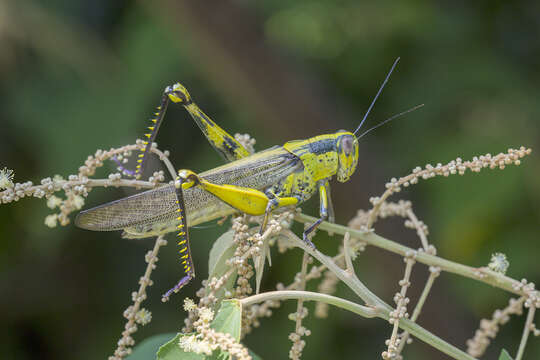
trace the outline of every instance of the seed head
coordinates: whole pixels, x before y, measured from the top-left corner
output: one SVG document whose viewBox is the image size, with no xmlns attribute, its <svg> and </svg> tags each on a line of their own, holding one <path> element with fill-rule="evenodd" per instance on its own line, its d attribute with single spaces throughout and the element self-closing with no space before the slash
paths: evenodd
<svg viewBox="0 0 540 360">
<path fill-rule="evenodd" d="M 491 260 L 488 265 L 489 269 L 496 272 L 503 274 L 505 274 L 509 266 L 509 262 L 507 259 L 506 255 L 502 253 L 495 253 L 491 255 Z"/>
<path fill-rule="evenodd" d="M 135 321 L 143 326 L 151 322 L 152 316 L 151 312 L 144 308 L 141 308 L 135 315 Z"/>
</svg>

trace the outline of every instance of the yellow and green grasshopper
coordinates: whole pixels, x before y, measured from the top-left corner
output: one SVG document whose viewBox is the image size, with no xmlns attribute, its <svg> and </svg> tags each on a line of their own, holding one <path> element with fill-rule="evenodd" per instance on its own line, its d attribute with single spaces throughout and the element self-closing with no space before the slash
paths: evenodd
<svg viewBox="0 0 540 360">
<path fill-rule="evenodd" d="M 136 170 L 130 174 L 138 178 L 142 172 L 151 147 L 162 122 L 169 101 L 183 105 L 197 124 L 210 143 L 228 163 L 222 166 L 197 174 L 189 170 L 180 170 L 174 184 L 166 185 L 83 211 L 76 217 L 76 225 L 85 229 L 97 231 L 125 230 L 123 236 L 127 238 L 143 238 L 177 231 L 179 240 L 181 261 L 187 274 L 173 288 L 163 295 L 165 299 L 185 285 L 195 276 L 188 235 L 188 227 L 239 212 L 254 215 L 265 215 L 261 227 L 261 233 L 272 211 L 281 207 L 297 205 L 306 201 L 318 190 L 320 199 L 320 218 L 304 231 L 303 238 L 309 245 L 314 246 L 307 236 L 324 220 L 334 218 L 329 182 L 334 175 L 339 182 L 346 182 L 355 171 L 358 160 L 358 138 L 354 135 L 359 130 L 397 63 L 399 57 L 393 65 L 361 122 L 355 132 L 339 131 L 302 140 L 296 140 L 253 154 L 206 115 L 193 101 L 185 87 L 178 83 L 166 88 L 143 143 L 143 149 L 138 156 Z M 415 108 L 389 118 L 375 127 L 377 127 Z"/>
</svg>

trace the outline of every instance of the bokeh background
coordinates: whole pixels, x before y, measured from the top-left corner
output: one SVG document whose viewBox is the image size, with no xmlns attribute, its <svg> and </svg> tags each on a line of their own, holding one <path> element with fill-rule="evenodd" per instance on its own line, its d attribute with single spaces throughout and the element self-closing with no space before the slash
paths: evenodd
<svg viewBox="0 0 540 360">
<path fill-rule="evenodd" d="M 400 55 L 401 61 L 369 118 L 369 125 L 422 102 L 427 106 L 361 139 L 358 171 L 350 182 L 332 187 L 338 222 L 346 223 L 359 208 L 368 208 L 368 197 L 383 193 L 385 181 L 408 173 L 415 166 L 492 153 L 523 145 L 535 149 L 520 167 L 430 180 L 404 190 L 397 197 L 412 200 L 418 216 L 430 226 L 431 239 L 441 256 L 473 266 L 485 266 L 493 252 L 506 252 L 510 261 L 509 275 L 540 283 L 539 244 L 540 163 L 538 159 L 540 127 L 540 3 L 536 1 L 376 1 L 184 1 L 137 2 L 127 1 L 1 1 L 0 9 L 0 166 L 15 169 L 17 181 L 38 181 L 46 176 L 74 174 L 89 153 L 129 143 L 141 135 L 165 85 L 182 80 L 200 106 L 228 131 L 254 135 L 259 150 L 293 139 L 356 127 L 394 59 Z M 43 224 L 50 211 L 43 200 L 27 199 L 0 207 L 0 357 L 4 359 L 105 359 L 112 351 L 125 322 L 121 315 L 145 267 L 144 256 L 153 240 L 132 241 L 121 239 L 118 233 L 92 233 L 70 226 L 50 229 Z M 419 323 L 462 349 L 482 319 L 508 303 L 509 295 L 500 290 L 446 273 L 437 280 Z M 304 323 L 312 331 L 303 354 L 306 359 L 378 357 L 391 330 L 385 322 L 360 318 L 333 308 L 328 319 L 307 318 Z M 136 334 L 137 339 L 180 329 L 185 313 L 179 308 L 184 295 L 193 297 L 205 275 L 208 250 L 224 228 L 215 226 L 191 231 L 199 278 L 169 303 L 161 304 L 159 296 L 177 280 L 181 271 L 173 244 L 163 250 L 146 305 L 153 313 L 153 321 Z M 158 139 L 161 148 L 169 149 L 174 166 L 201 171 L 223 163 L 182 108 L 171 106 Z M 355 264 L 361 279 L 389 303 L 404 269 L 400 258 L 369 247 Z M 295 325 L 286 317 L 297 306 L 289 301 L 244 342 L 263 358 L 286 358 L 290 347 L 287 337 Z M 265 274 L 263 289 L 272 289 L 277 282 L 289 283 L 300 266 L 301 253 L 297 250 L 281 255 L 274 254 L 272 269 Z M 503 346 L 515 355 L 525 318 L 514 318 L 502 330 L 484 358 L 493 359 Z M 420 247 L 413 231 L 402 231 L 401 219 L 377 223 L 377 232 L 411 246 Z M 416 340 L 404 353 L 410 359 L 444 359 L 448 358 Z M 86 207 L 125 196 L 122 190 L 96 189 L 89 196 Z M 416 300 L 427 275 L 424 265 L 416 265 L 413 275 L 417 283 L 408 292 Z M 340 239 L 319 234 L 315 243 L 328 254 L 335 253 Z M 532 337 L 525 358 L 540 358 L 540 341 Z M 306 213 L 317 214 L 316 200 L 304 206 Z M 337 295 L 357 299 L 340 285 Z M 109 165 L 100 174 L 104 176 L 115 167 Z"/>
</svg>

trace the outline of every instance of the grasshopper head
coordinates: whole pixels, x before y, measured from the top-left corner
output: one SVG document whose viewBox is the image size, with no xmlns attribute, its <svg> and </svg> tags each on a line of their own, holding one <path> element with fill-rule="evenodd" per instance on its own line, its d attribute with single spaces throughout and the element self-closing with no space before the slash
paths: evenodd
<svg viewBox="0 0 540 360">
<path fill-rule="evenodd" d="M 336 146 L 338 158 L 338 164 L 337 177 L 338 181 L 343 182 L 348 181 L 350 177 L 354 172 L 356 168 L 358 160 L 358 143 L 354 135 L 350 132 L 345 131 L 341 131 L 336 134 L 338 138 L 337 141 Z"/>
<path fill-rule="evenodd" d="M 176 83 L 175 85 L 169 86 L 165 89 L 165 93 L 167 94 L 171 101 L 175 102 L 176 103 L 181 103 L 185 105 L 186 105 L 192 102 L 191 97 L 189 93 L 185 87 L 179 83 Z"/>
</svg>

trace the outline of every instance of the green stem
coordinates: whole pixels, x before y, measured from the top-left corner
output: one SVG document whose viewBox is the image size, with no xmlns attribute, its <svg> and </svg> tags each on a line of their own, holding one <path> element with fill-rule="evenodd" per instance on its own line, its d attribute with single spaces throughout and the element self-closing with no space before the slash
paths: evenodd
<svg viewBox="0 0 540 360">
<path fill-rule="evenodd" d="M 364 317 L 369 318 L 378 317 L 387 320 L 389 319 L 389 311 L 379 307 L 373 307 L 363 306 L 344 299 L 329 295 L 314 292 L 285 290 L 275 291 L 262 293 L 245 298 L 239 300 L 243 307 L 270 300 L 301 299 L 305 301 L 312 301 L 323 302 L 352 312 Z M 419 339 L 429 344 L 444 353 L 458 360 L 474 360 L 476 359 L 441 339 L 420 326 L 407 319 L 401 319 L 399 323 L 400 328 L 410 333 Z"/>
<path fill-rule="evenodd" d="M 417 253 L 415 259 L 423 264 L 440 267 L 444 271 L 456 274 L 476 280 L 521 296 L 528 295 L 522 290 L 517 290 L 513 286 L 519 282 L 516 280 L 485 268 L 476 268 L 464 265 L 454 262 L 407 247 L 380 236 L 372 232 L 367 232 L 354 229 L 341 225 L 325 222 L 321 222 L 319 228 L 325 231 L 343 235 L 348 231 L 353 238 L 360 239 L 369 244 L 403 256 L 412 251 Z M 302 214 L 295 214 L 295 220 L 304 223 L 311 223 L 317 220 L 316 218 Z"/>
<path fill-rule="evenodd" d="M 534 318 L 535 311 L 536 309 L 533 302 L 530 306 L 527 318 L 525 323 L 524 328 L 517 355 L 516 354 L 515 360 L 521 360 L 523 356 L 527 341 L 530 331 L 531 326 L 533 322 Z"/>
<path fill-rule="evenodd" d="M 362 299 L 369 305 L 377 310 L 377 316 L 387 320 L 389 319 L 390 313 L 393 309 L 387 304 L 373 293 L 359 280 L 355 274 L 351 274 L 337 266 L 332 259 L 309 246 L 289 230 L 283 230 L 282 234 L 286 236 L 294 245 L 301 248 L 322 263 Z M 444 353 L 458 360 L 473 360 L 474 358 L 411 321 L 407 319 L 400 319 L 399 326 L 421 340 L 429 344 Z"/>
<path fill-rule="evenodd" d="M 294 246 L 299 247 L 322 263 L 352 290 L 365 302 L 369 305 L 373 306 L 382 307 L 390 311 L 392 308 L 372 292 L 355 276 L 345 271 L 341 268 L 329 257 L 323 254 L 316 249 L 314 249 L 296 236 L 292 231 L 286 229 L 281 232 L 292 242 Z"/>
<path fill-rule="evenodd" d="M 367 318 L 373 318 L 378 316 L 378 310 L 372 307 L 364 306 L 355 303 L 344 299 L 329 295 L 315 292 L 291 290 L 283 290 L 277 291 L 266 292 L 240 299 L 239 300 L 244 307 L 270 300 L 281 300 L 296 299 L 306 301 L 312 301 L 323 302 L 355 313 Z"/>
</svg>

